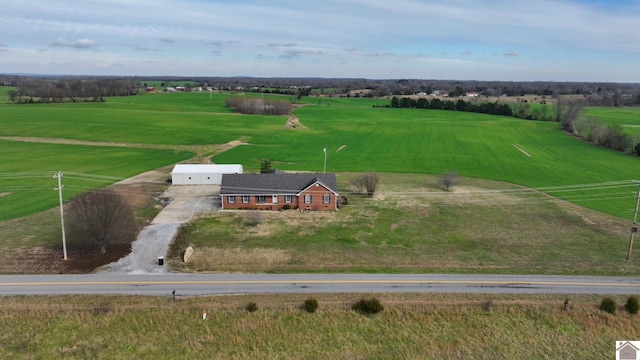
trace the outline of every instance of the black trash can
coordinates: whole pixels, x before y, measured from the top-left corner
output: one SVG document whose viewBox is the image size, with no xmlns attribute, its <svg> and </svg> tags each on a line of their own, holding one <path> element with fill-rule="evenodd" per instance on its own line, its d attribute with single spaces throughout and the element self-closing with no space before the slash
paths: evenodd
<svg viewBox="0 0 640 360">
<path fill-rule="evenodd" d="M 164 259 L 161 255 L 161 257 L 158 257 L 158 265 L 163 265 L 164 263 Z"/>
</svg>

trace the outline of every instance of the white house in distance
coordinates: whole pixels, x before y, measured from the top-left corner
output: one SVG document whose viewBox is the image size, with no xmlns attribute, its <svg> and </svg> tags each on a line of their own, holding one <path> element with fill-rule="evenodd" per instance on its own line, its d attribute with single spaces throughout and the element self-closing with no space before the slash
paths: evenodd
<svg viewBox="0 0 640 360">
<path fill-rule="evenodd" d="M 243 167 L 239 164 L 176 164 L 171 173 L 173 185 L 220 185 L 222 180 L 222 174 L 243 174 Z"/>
</svg>

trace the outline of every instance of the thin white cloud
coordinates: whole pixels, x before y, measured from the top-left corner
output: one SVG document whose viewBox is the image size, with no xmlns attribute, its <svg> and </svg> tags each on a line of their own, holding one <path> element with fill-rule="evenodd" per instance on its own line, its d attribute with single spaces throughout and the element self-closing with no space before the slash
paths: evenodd
<svg viewBox="0 0 640 360">
<path fill-rule="evenodd" d="M 272 47 L 294 47 L 298 46 L 297 44 L 293 43 L 268 43 L 267 46 Z"/>
<path fill-rule="evenodd" d="M 395 56 L 396 54 L 388 52 L 380 52 L 376 53 L 369 53 L 365 55 L 368 57 L 386 57 Z"/>
<path fill-rule="evenodd" d="M 161 50 L 157 48 L 152 48 L 138 44 L 136 45 L 131 45 L 130 47 L 138 51 L 144 51 L 157 52 L 161 51 Z"/>
<path fill-rule="evenodd" d="M 326 0 L 320 2 L 295 2 L 288 0 L 261 2 L 246 0 L 227 1 L 175 0 L 83 0 L 83 6 L 77 6 L 77 0 L 12 0 L 3 6 L 0 16 L 0 34 L 11 34 L 11 50 L 2 54 L 0 65 L 23 66 L 18 72 L 40 72 L 35 63 L 47 67 L 45 62 L 21 62 L 13 58 L 15 43 L 23 49 L 36 51 L 46 45 L 56 50 L 51 62 L 83 64 L 75 68 L 91 74 L 91 61 L 77 57 L 78 49 L 100 49 L 100 57 L 120 59 L 106 64 L 96 59 L 95 72 L 105 73 L 114 64 L 147 64 L 133 69 L 155 74 L 166 72 L 170 76 L 176 68 L 163 67 L 175 59 L 175 54 L 161 49 L 160 43 L 171 44 L 172 50 L 180 51 L 181 71 L 218 74 L 270 76 L 295 74 L 299 75 L 390 78 L 401 77 L 458 77 L 452 68 L 462 77 L 533 78 L 536 70 L 542 80 L 551 73 L 560 79 L 565 68 L 568 77 L 585 76 L 613 81 L 640 81 L 640 75 L 619 77 L 620 73 L 637 74 L 633 61 L 640 53 L 635 34 L 640 33 L 640 6 L 633 2 L 598 2 L 570 0 L 542 0 L 534 2 L 503 0 L 451 0 L 438 2 L 418 0 Z M 420 58 L 437 56 L 453 59 L 490 59 L 495 67 L 476 63 L 460 63 L 448 69 L 435 62 L 420 64 Z M 494 70 L 506 64 L 513 65 L 515 57 L 520 67 L 508 72 Z M 48 43 L 42 41 L 43 34 L 56 41 Z M 96 57 L 96 51 L 81 53 Z M 550 66 L 558 71 L 543 71 Z M 157 63 L 143 63 L 155 59 Z"/>
<path fill-rule="evenodd" d="M 295 59 L 299 58 L 304 55 L 322 55 L 323 53 L 322 51 L 316 50 L 288 50 L 278 56 L 281 59 L 287 59 L 285 60 Z"/>
<path fill-rule="evenodd" d="M 89 49 L 97 47 L 98 45 L 95 40 L 87 39 L 78 39 L 74 41 L 71 41 L 61 38 L 49 43 L 49 47 L 66 47 L 78 49 Z"/>
</svg>

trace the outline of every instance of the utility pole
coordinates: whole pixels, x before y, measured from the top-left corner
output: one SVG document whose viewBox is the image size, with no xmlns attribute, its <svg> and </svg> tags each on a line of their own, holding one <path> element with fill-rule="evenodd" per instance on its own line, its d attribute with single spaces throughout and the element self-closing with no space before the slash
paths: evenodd
<svg viewBox="0 0 640 360">
<path fill-rule="evenodd" d="M 327 148 L 326 145 L 323 149 L 324 155 L 324 160 L 323 173 L 326 173 L 326 169 L 327 153 Z"/>
<path fill-rule="evenodd" d="M 629 240 L 628 252 L 626 260 L 630 261 L 632 251 L 634 236 L 638 229 L 636 221 L 637 221 L 637 217 L 640 203 L 640 188 L 639 186 L 639 191 L 635 193 L 636 195 L 636 203 L 634 213 L 633 221 L 633 225 L 631 229 L 630 242 Z M 640 186 L 640 182 L 636 181 L 635 182 L 636 184 Z"/>
<path fill-rule="evenodd" d="M 63 186 L 61 180 L 63 173 L 59 171 L 58 173 L 53 176 L 54 180 L 56 177 L 58 181 L 58 187 L 53 189 L 58 191 L 59 195 L 60 216 L 61 218 L 62 240 L 63 246 L 63 259 L 66 260 L 68 259 L 67 255 L 66 242 L 65 231 L 64 220 L 63 203 L 62 192 Z"/>
</svg>

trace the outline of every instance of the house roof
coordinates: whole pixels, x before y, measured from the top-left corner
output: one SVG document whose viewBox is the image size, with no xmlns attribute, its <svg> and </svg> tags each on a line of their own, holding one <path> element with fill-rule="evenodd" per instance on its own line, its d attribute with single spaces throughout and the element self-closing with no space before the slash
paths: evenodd
<svg viewBox="0 0 640 360">
<path fill-rule="evenodd" d="M 177 164 L 172 171 L 171 174 L 227 174 L 231 174 L 242 173 L 243 169 L 242 165 L 238 164 Z"/>
<path fill-rule="evenodd" d="M 280 194 L 297 194 L 317 182 L 337 194 L 337 186 L 335 174 L 295 174 L 274 173 L 270 174 L 224 174 L 222 177 L 220 195 L 254 195 L 263 194 L 267 195 Z"/>
</svg>

